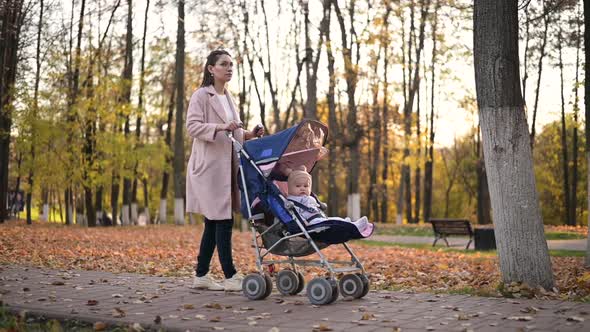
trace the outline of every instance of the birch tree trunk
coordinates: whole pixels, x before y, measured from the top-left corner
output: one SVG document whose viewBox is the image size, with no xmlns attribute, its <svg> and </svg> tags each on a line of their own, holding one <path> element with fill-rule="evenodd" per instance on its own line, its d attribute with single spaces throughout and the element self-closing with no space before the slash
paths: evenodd
<svg viewBox="0 0 590 332">
<path fill-rule="evenodd" d="M 504 283 L 523 282 L 533 287 L 542 286 L 547 289 L 552 289 L 554 282 L 537 194 L 532 161 L 532 153 L 520 87 L 518 49 L 518 3 L 511 0 L 500 0 L 494 1 L 476 0 L 474 6 L 474 61 L 477 98 L 483 137 L 484 155 L 489 186 L 501 274 Z"/>
</svg>

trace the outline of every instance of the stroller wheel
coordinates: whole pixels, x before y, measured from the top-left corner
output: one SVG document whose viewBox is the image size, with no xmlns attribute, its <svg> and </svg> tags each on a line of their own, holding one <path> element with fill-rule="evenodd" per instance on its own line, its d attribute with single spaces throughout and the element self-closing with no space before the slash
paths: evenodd
<svg viewBox="0 0 590 332">
<path fill-rule="evenodd" d="M 333 284 L 328 280 L 324 278 L 318 277 L 311 280 L 307 286 L 307 295 L 311 303 L 317 305 L 323 305 L 331 303 L 333 300 Z"/>
<path fill-rule="evenodd" d="M 335 280 L 329 279 L 329 281 L 332 286 L 332 297 L 330 300 L 329 304 L 330 304 L 336 301 L 339 295 L 339 292 L 337 284 Z"/>
<path fill-rule="evenodd" d="M 296 289 L 294 294 L 293 295 L 300 293 L 303 289 L 305 285 L 305 282 L 303 274 L 301 272 L 297 272 L 298 280 L 299 280 L 297 289 Z"/>
<path fill-rule="evenodd" d="M 271 294 L 273 286 L 272 285 L 272 280 L 270 276 L 270 275 L 265 273 L 264 276 L 264 278 L 266 282 L 266 287 L 265 294 L 263 298 L 265 298 L 267 297 Z"/>
<path fill-rule="evenodd" d="M 248 299 L 253 300 L 259 300 L 263 299 L 268 295 L 266 294 L 267 288 L 267 283 L 265 277 L 257 273 L 253 273 L 248 275 L 243 279 L 242 286 L 243 293 Z"/>
<path fill-rule="evenodd" d="M 341 292 L 344 297 L 351 297 L 356 299 L 362 297 L 365 288 L 364 283 L 359 274 L 347 274 L 342 277 L 339 281 L 339 287 Z"/>
<path fill-rule="evenodd" d="M 363 283 L 363 291 L 359 297 L 357 298 L 361 298 L 367 295 L 369 291 L 370 287 L 370 281 L 366 274 L 357 273 L 356 275 L 360 277 Z"/>
<path fill-rule="evenodd" d="M 277 288 L 281 294 L 286 295 L 292 295 L 296 294 L 299 287 L 299 280 L 298 276 L 294 271 L 290 270 L 281 270 L 277 275 L 276 280 L 276 284 Z"/>
</svg>

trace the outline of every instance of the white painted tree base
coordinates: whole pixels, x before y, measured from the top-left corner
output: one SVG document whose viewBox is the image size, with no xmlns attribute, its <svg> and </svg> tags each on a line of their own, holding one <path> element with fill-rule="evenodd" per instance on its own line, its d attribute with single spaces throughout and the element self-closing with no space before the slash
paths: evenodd
<svg viewBox="0 0 590 332">
<path fill-rule="evenodd" d="M 402 214 L 397 214 L 396 217 L 396 224 L 398 225 L 402 225 L 403 221 Z"/>
<path fill-rule="evenodd" d="M 132 203 L 131 206 L 131 222 L 133 225 L 137 225 L 138 223 L 138 204 L 136 203 Z"/>
<path fill-rule="evenodd" d="M 178 225 L 183 225 L 185 224 L 184 207 L 184 202 L 183 198 L 175 198 L 174 205 L 174 216 L 175 224 Z"/>
<path fill-rule="evenodd" d="M 67 221 L 67 222 L 69 225 L 73 225 L 74 224 L 74 220 L 72 219 L 74 219 L 73 210 L 71 206 L 66 210 L 68 210 L 68 214 L 67 214 L 69 217 Z"/>
<path fill-rule="evenodd" d="M 102 221 L 103 211 L 98 211 L 97 209 L 96 214 L 96 221 L 97 225 L 102 225 Z"/>
<path fill-rule="evenodd" d="M 80 213 L 76 213 L 76 224 L 80 225 L 78 226 L 86 227 L 88 226 L 86 217 L 85 215 Z"/>
<path fill-rule="evenodd" d="M 167 199 L 161 199 L 160 202 L 159 214 L 158 223 L 161 224 L 166 224 L 167 222 Z"/>
<path fill-rule="evenodd" d="M 524 110 L 520 107 L 507 107 L 480 108 L 480 114 L 485 163 L 493 214 L 494 229 L 502 279 L 506 283 L 515 281 L 525 282 L 534 287 L 540 285 L 549 290 L 554 283 L 547 243 L 544 234 L 543 222 L 537 194 L 528 129 Z"/>
<path fill-rule="evenodd" d="M 352 221 L 357 220 L 361 217 L 360 212 L 360 194 L 358 193 L 353 193 L 348 195 L 347 211 L 347 215 Z"/>
<path fill-rule="evenodd" d="M 136 225 L 141 226 L 146 226 L 148 222 L 148 219 L 146 215 L 147 214 L 141 213 L 138 217 Z"/>
<path fill-rule="evenodd" d="M 130 209 L 129 205 L 123 205 L 121 210 L 122 214 L 122 218 L 121 219 L 122 225 L 127 226 L 125 225 L 130 225 L 130 217 L 129 219 L 130 213 Z"/>
<path fill-rule="evenodd" d="M 45 222 L 49 221 L 49 204 L 44 204 L 42 208 L 42 214 L 40 218 L 40 220 Z"/>
</svg>

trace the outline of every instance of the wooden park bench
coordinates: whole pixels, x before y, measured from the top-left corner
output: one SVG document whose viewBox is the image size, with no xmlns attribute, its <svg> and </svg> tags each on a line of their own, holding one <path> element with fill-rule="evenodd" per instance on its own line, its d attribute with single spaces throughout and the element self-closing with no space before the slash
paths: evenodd
<svg viewBox="0 0 590 332">
<path fill-rule="evenodd" d="M 443 239 L 448 247 L 449 245 L 447 238 L 448 236 L 453 235 L 465 235 L 469 236 L 469 241 L 467 244 L 466 249 L 468 249 L 473 239 L 474 234 L 473 230 L 469 221 L 465 219 L 430 219 L 433 229 L 435 237 L 433 245 L 434 247 L 439 239 Z"/>
</svg>

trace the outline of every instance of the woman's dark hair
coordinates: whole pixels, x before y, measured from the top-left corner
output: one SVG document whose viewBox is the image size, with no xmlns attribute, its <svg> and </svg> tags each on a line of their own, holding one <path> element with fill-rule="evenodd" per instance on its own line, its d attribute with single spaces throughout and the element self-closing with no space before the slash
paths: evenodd
<svg viewBox="0 0 590 332">
<path fill-rule="evenodd" d="M 220 49 L 211 52 L 207 57 L 207 59 L 204 68 L 204 73 L 203 80 L 201 86 L 202 87 L 208 86 L 214 84 L 214 79 L 213 75 L 209 72 L 208 67 L 210 65 L 214 66 L 221 55 L 227 55 L 231 57 L 231 56 L 227 51 Z"/>
</svg>

